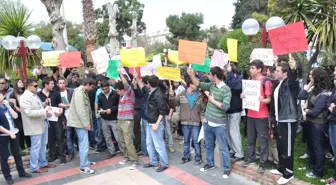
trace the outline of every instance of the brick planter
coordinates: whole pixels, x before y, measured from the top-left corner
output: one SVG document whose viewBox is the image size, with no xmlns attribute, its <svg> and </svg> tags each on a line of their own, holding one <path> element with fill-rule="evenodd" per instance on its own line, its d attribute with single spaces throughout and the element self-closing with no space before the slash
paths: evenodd
<svg viewBox="0 0 336 185">
<path fill-rule="evenodd" d="M 262 174 L 258 173 L 258 168 L 259 166 L 255 164 L 253 164 L 245 168 L 240 166 L 240 163 L 238 162 L 231 165 L 234 173 L 238 174 L 250 180 L 254 181 L 263 185 L 272 185 L 277 184 L 277 180 L 281 177 L 272 174 L 268 171 Z M 291 185 L 311 185 L 313 184 L 296 179 L 295 179 L 286 184 Z"/>
</svg>

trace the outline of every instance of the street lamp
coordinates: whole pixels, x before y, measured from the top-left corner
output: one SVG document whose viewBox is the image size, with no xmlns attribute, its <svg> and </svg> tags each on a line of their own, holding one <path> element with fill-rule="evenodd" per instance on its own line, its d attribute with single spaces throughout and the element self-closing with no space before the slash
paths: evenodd
<svg viewBox="0 0 336 185">
<path fill-rule="evenodd" d="M 242 30 L 244 34 L 248 36 L 249 40 L 249 41 L 258 43 L 262 42 L 264 48 L 266 48 L 268 43 L 270 43 L 268 36 L 268 31 L 282 26 L 285 26 L 283 19 L 277 16 L 273 16 L 275 17 L 272 17 L 267 20 L 266 25 L 263 25 L 262 28 L 263 29 L 260 36 L 261 37 L 260 39 L 256 41 L 252 41 L 253 36 L 255 36 L 259 31 L 259 24 L 257 20 L 251 18 L 244 21 L 242 25 Z"/>
<path fill-rule="evenodd" d="M 27 39 L 21 36 L 15 37 L 11 35 L 8 35 L 3 38 L 1 42 L 2 46 L 7 50 L 8 50 L 17 56 L 21 56 L 22 60 L 22 68 L 24 80 L 25 85 L 26 84 L 27 76 L 27 68 L 26 59 L 27 55 L 33 55 L 36 50 L 40 48 L 41 43 L 41 39 L 38 36 L 34 35 L 29 36 Z"/>
</svg>

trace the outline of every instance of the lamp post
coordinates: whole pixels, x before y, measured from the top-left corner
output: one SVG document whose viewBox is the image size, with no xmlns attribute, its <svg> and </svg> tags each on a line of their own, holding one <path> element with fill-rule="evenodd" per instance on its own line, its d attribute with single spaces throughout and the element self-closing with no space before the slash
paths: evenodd
<svg viewBox="0 0 336 185">
<path fill-rule="evenodd" d="M 266 23 L 262 27 L 262 31 L 259 39 L 255 41 L 252 40 L 252 39 L 259 31 L 260 26 L 257 20 L 251 18 L 244 21 L 242 25 L 242 30 L 244 34 L 248 36 L 250 42 L 260 43 L 261 42 L 262 43 L 264 48 L 266 48 L 268 43 L 270 43 L 270 41 L 268 35 L 268 31 L 282 26 L 285 26 L 285 24 L 282 18 L 275 16 L 270 18 L 269 18 Z"/>
<path fill-rule="evenodd" d="M 23 37 L 19 36 L 20 37 L 15 37 L 11 35 L 8 35 L 3 38 L 1 43 L 3 47 L 7 50 L 8 50 L 13 53 L 12 54 L 17 56 L 21 56 L 22 62 L 22 69 L 24 82 L 26 85 L 27 77 L 27 66 L 26 59 L 27 55 L 33 55 L 37 49 L 39 49 L 41 44 L 41 40 L 38 36 L 34 35 L 29 36 L 27 39 Z"/>
</svg>

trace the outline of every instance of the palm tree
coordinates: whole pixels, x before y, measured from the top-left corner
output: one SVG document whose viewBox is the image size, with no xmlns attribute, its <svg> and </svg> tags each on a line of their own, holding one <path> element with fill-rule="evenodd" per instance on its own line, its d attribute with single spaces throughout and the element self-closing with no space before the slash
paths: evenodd
<svg viewBox="0 0 336 185">
<path fill-rule="evenodd" d="M 34 27 L 32 24 L 28 22 L 31 13 L 23 4 L 18 1 L 14 2 L 15 1 L 0 1 L 0 39 L 7 35 L 20 36 L 26 37 L 30 34 L 30 30 Z M 11 54 L 11 52 L 1 47 L 0 48 L 0 72 L 7 72 L 14 71 L 17 66 L 21 66 L 21 61 L 20 57 Z M 37 55 L 29 56 L 27 58 L 27 65 L 30 66 L 37 64 L 41 57 L 41 52 L 37 50 Z"/>
<path fill-rule="evenodd" d="M 311 67 L 317 60 L 319 54 L 321 50 L 328 50 L 330 49 L 334 51 L 336 46 L 335 44 L 336 38 L 336 26 L 335 22 L 336 14 L 336 9 L 335 4 L 333 0 L 318 0 L 320 1 L 312 0 L 290 0 L 291 8 L 289 13 L 286 17 L 286 22 L 289 23 L 303 21 L 305 25 L 308 44 L 309 42 L 313 48 L 310 49 L 314 50 L 314 53 L 310 59 L 307 71 L 309 71 Z M 305 77 L 308 75 L 304 72 Z"/>
<path fill-rule="evenodd" d="M 86 58 L 88 62 L 93 62 L 92 59 L 91 52 L 95 50 L 96 48 L 96 29 L 94 12 L 93 5 L 93 1 L 91 0 L 82 0 L 83 12 L 84 25 L 84 29 L 86 41 Z"/>
</svg>

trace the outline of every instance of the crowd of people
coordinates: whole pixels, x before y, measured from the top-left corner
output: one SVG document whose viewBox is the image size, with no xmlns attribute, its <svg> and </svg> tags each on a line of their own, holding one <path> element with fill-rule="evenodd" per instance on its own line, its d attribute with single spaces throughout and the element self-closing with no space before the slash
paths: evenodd
<svg viewBox="0 0 336 185">
<path fill-rule="evenodd" d="M 121 153 L 125 157 L 119 164 L 130 164 L 130 171 L 139 168 L 139 156 L 149 156 L 150 161 L 142 168 L 156 168 L 156 172 L 161 172 L 169 168 L 168 152 L 175 152 L 174 133 L 183 141 L 184 151 L 181 160 L 182 164 L 192 161 L 192 153 L 195 153 L 194 165 L 201 165 L 205 160 L 205 165 L 199 169 L 204 172 L 215 168 L 214 156 L 215 146 L 217 141 L 223 169 L 223 178 L 230 178 L 231 162 L 241 162 L 241 166 L 246 167 L 256 162 L 256 154 L 260 153 L 260 162 L 259 173 L 264 173 L 269 160 L 277 165 L 276 169 L 269 170 L 273 174 L 282 175 L 277 184 L 285 184 L 294 178 L 293 172 L 295 141 L 298 127 L 302 127 L 307 147 L 306 155 L 310 157 L 307 165 L 312 172 L 305 174 L 309 178 L 323 177 L 325 169 L 325 154 L 327 150 L 336 153 L 336 90 L 332 90 L 332 84 L 328 72 L 320 68 L 313 69 L 309 75 L 309 83 L 302 88 L 302 73 L 293 57 L 274 59 L 275 66 L 267 68 L 267 76 L 262 60 L 251 60 L 249 71 L 249 77 L 245 78 L 239 73 L 234 63 L 228 63 L 224 68 L 212 67 L 209 74 L 196 72 L 187 66 L 181 76 L 181 82 L 160 79 L 155 75 L 141 77 L 136 72 L 131 74 L 127 68 L 118 69 L 119 79 L 107 78 L 104 74 L 96 75 L 91 64 L 86 74 L 81 77 L 76 68 L 68 69 L 61 76 L 61 70 L 56 67 L 52 68 L 52 76 L 47 76 L 42 67 L 38 77 L 29 79 L 24 83 L 21 79 L 14 83 L 14 88 L 10 87 L 10 81 L 3 76 L 0 77 L 0 121 L 1 169 L 8 184 L 13 184 L 7 160 L 9 156 L 13 156 L 20 177 L 32 177 L 23 167 L 20 151 L 30 147 L 30 173 L 43 173 L 55 167 L 54 161 L 59 159 L 61 166 L 75 158 L 75 150 L 79 151 L 80 165 L 79 169 L 82 173 L 93 174 L 94 170 L 89 167 L 96 163 L 88 160 L 88 150 L 93 150 L 97 153 L 105 151 L 109 153 L 108 158 L 112 158 Z M 246 97 L 243 91 L 243 79 L 258 80 L 260 84 L 259 111 L 251 110 L 243 110 L 242 102 Z M 242 137 L 240 131 L 241 120 L 246 122 L 247 145 L 246 156 L 242 145 Z M 206 158 L 202 157 L 200 137 L 200 130 L 204 131 L 205 150 Z M 327 179 L 327 183 L 336 183 L 336 171 L 332 179 Z M 57 121 L 48 121 L 53 114 L 57 117 Z M 42 80 L 42 85 L 39 89 L 38 79 Z M 60 110 L 55 112 L 55 106 Z"/>
</svg>

